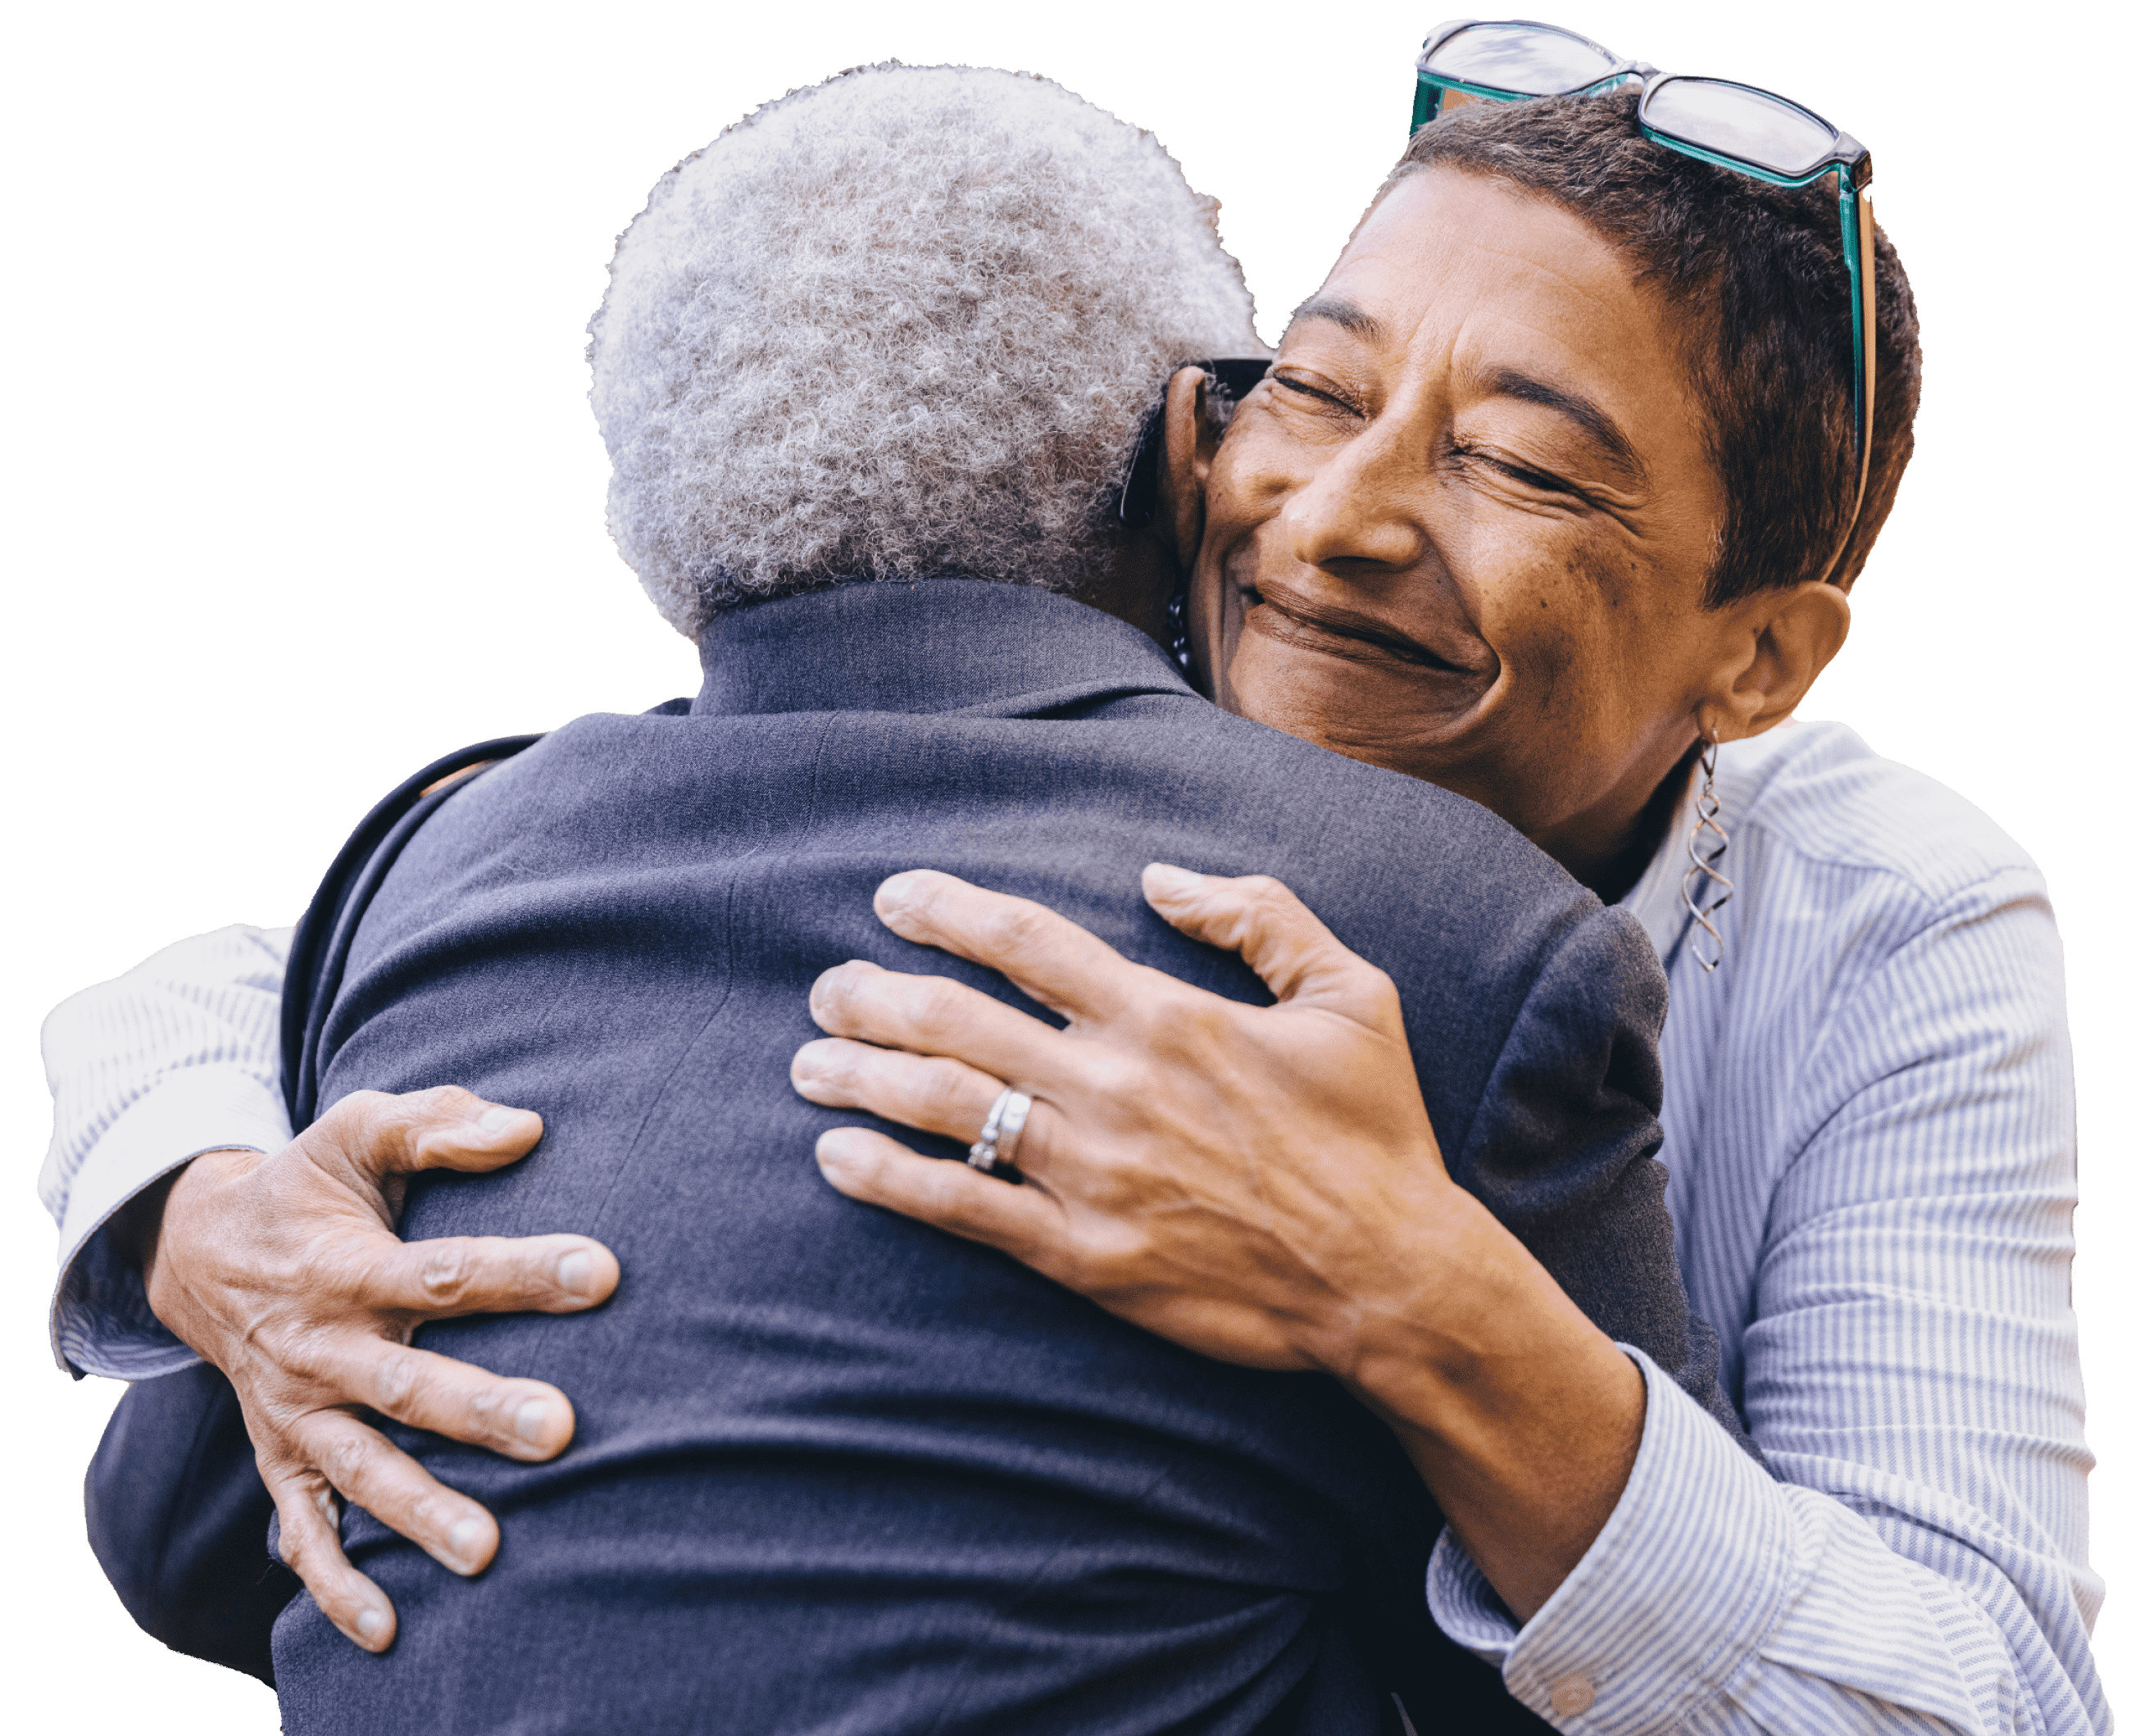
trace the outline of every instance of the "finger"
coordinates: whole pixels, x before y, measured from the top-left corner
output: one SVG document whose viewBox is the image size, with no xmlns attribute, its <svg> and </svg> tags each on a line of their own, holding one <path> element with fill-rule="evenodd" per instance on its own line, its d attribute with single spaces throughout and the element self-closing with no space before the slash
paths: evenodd
<svg viewBox="0 0 2140 1736">
<path fill-rule="evenodd" d="M 1372 1022 L 1397 1011 L 1396 996 L 1388 975 L 1346 948 L 1288 887 L 1269 875 L 1230 877 L 1195 874 L 1171 865 L 1153 862 L 1143 872 L 1146 899 L 1164 919 L 1191 938 L 1239 954 L 1281 1002 L 1323 1003 Z"/>
<path fill-rule="evenodd" d="M 397 1626 L 393 1606 L 377 1586 L 348 1564 L 339 1540 L 339 1503 L 331 1487 L 318 1471 L 274 1472 L 263 1464 L 263 1474 L 275 1503 L 280 1527 L 279 1550 L 284 1562 L 296 1572 L 331 1623 L 361 1648 L 382 1653 L 393 1642 Z"/>
<path fill-rule="evenodd" d="M 620 1268 L 613 1252 L 590 1238 L 562 1234 L 530 1238 L 450 1237 L 403 1243 L 382 1236 L 361 1241 L 359 1265 L 349 1275 L 350 1300 L 375 1311 L 404 1312 L 422 1320 L 489 1312 L 573 1312 L 592 1307 L 611 1296 L 620 1279 Z"/>
<path fill-rule="evenodd" d="M 1001 1079 L 949 1057 L 920 1056 L 842 1038 L 812 1041 L 798 1051 L 791 1065 L 791 1080 L 798 1093 L 809 1101 L 831 1107 L 861 1109 L 921 1130 L 971 1142 L 978 1138 L 992 1104 L 1004 1089 Z"/>
<path fill-rule="evenodd" d="M 1077 924 L 1040 904 L 979 888 L 950 875 L 932 870 L 915 870 L 891 876 L 877 889 L 874 904 L 880 919 L 904 939 L 946 950 L 1000 972 L 1034 999 L 1068 1018 L 1103 1022 L 1137 993 L 1141 972 L 1112 947 Z"/>
<path fill-rule="evenodd" d="M 821 1171 L 834 1187 L 852 1199 L 880 1206 L 1002 1251 L 1051 1277 L 1059 1277 L 1068 1267 L 1067 1226 L 1059 1204 L 1040 1186 L 1013 1187 L 960 1163 L 925 1157 L 871 1130 L 850 1127 L 830 1130 L 817 1143 L 816 1155 Z"/>
<path fill-rule="evenodd" d="M 491 1514 L 479 1503 L 439 1483 L 424 1468 L 380 1432 L 341 1410 L 314 1411 L 290 1431 L 292 1446 L 341 1497 L 420 1546 L 448 1569 L 467 1577 L 479 1572 L 491 1562 L 498 1545 L 498 1529 Z"/>
<path fill-rule="evenodd" d="M 536 1463 L 555 1456 L 568 1444 L 577 1427 L 574 1410 L 563 1392 L 546 1382 L 495 1376 L 484 1369 L 409 1345 L 355 1332 L 339 1335 L 320 1353 L 316 1380 L 343 1402 L 361 1404 L 401 1422 L 520 1460 Z M 336 1486 L 355 1499 L 355 1492 L 337 1480 Z"/>
<path fill-rule="evenodd" d="M 809 1004 L 812 1019 L 829 1034 L 920 1053 L 950 1057 L 1029 1088 L 1033 1081 L 1054 1077 L 1062 1046 L 1075 1041 L 1036 1018 L 964 984 L 945 978 L 890 972 L 863 961 L 852 961 L 824 972 L 812 986 Z"/>
<path fill-rule="evenodd" d="M 338 1163 L 374 1184 L 385 1177 L 440 1168 L 479 1173 L 500 1168 L 525 1155 L 540 1139 L 543 1123 L 535 1112 L 489 1102 L 458 1086 L 444 1086 L 405 1093 L 356 1091 L 341 1099 L 300 1136 L 300 1142 L 322 1160 Z"/>
<path fill-rule="evenodd" d="M 483 760 L 459 768 L 446 774 L 425 787 L 419 792 L 419 799 L 429 797 L 498 763 L 497 760 Z"/>
</svg>

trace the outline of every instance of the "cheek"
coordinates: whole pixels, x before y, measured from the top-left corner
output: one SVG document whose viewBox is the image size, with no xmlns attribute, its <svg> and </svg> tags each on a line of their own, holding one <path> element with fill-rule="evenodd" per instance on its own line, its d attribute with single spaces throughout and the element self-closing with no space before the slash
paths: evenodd
<svg viewBox="0 0 2140 1736">
<path fill-rule="evenodd" d="M 1679 663 L 1686 615 L 1698 596 L 1622 546 L 1592 546 L 1578 552 L 1568 577 L 1589 602 L 1582 619 L 1586 684 L 1602 723 L 1620 737 L 1639 733 L 1653 722 L 1655 712 L 1680 699 Z"/>
<path fill-rule="evenodd" d="M 1520 552 L 1524 558 L 1506 562 L 1496 580 L 1486 587 L 1481 611 L 1487 635 L 1508 671 L 1510 695 L 1520 710 L 1563 717 L 1581 709 L 1581 702 L 1595 684 L 1595 659 L 1602 640 L 1611 636 L 1614 606 L 1593 575 L 1593 562 L 1581 551 L 1564 547 L 1544 552 L 1534 546 Z"/>
<path fill-rule="evenodd" d="M 1205 484 L 1206 542 L 1238 537 L 1279 514 L 1288 496 L 1306 484 L 1319 462 L 1319 455 L 1305 449 L 1276 425 L 1274 418 L 1251 401 L 1239 409 L 1218 449 Z"/>
<path fill-rule="evenodd" d="M 1492 753 L 1502 769 L 1501 800 L 1490 803 L 1519 821 L 1544 824 L 1617 781 L 1624 763 L 1650 734 L 1671 679 L 1670 652 L 1647 606 L 1650 576 L 1632 553 L 1602 539 L 1583 539 L 1532 562 L 1492 588 L 1492 639 L 1507 673 L 1507 704 L 1498 711 Z"/>
<path fill-rule="evenodd" d="M 1520 779 L 1540 815 L 1570 812 L 1649 764 L 1663 748 L 1675 753 L 1690 700 L 1687 606 L 1673 609 L 1662 577 L 1622 546 L 1593 542 L 1572 551 L 1514 611 L 1532 618 L 1522 635 L 1529 680 L 1510 721 L 1520 723 L 1509 745 L 1524 767 Z"/>
</svg>

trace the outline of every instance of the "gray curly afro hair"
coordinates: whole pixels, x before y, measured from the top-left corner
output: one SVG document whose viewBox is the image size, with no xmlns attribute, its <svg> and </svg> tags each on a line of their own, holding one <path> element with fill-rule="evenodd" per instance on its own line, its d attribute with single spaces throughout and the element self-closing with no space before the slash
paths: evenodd
<svg viewBox="0 0 2140 1736">
<path fill-rule="evenodd" d="M 714 613 L 740 604 L 846 581 L 962 575 L 1072 591 L 1109 556 L 1111 508 L 1142 416 L 1174 365 L 1215 355 L 1264 354 L 1239 266 L 1219 244 L 1215 201 L 1195 194 L 1159 142 L 1046 79 L 993 70 L 891 65 L 858 69 L 765 105 L 664 177 L 619 243 L 605 301 L 591 323 L 591 403 L 613 465 L 608 524 L 618 547 L 668 622 L 693 637 Z"/>
</svg>

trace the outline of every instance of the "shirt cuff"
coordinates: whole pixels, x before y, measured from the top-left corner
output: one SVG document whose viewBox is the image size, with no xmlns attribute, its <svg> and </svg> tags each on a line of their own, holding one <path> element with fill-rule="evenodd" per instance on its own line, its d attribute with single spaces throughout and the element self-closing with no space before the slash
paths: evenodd
<svg viewBox="0 0 2140 1736">
<path fill-rule="evenodd" d="M 105 1233 L 115 1214 L 145 1189 L 205 1151 L 228 1149 L 278 1150 L 292 1138 L 283 1106 L 253 1072 L 238 1066 L 200 1066 L 174 1072 L 128 1106 L 97 1140 L 73 1179 L 60 1228 L 60 1272 L 48 1315 L 51 1341 L 58 1366 L 71 1372 L 137 1380 L 175 1371 L 200 1360 L 150 1312 L 140 1273 Z"/>
<path fill-rule="evenodd" d="M 1788 1517 L 1771 1478 L 1641 1351 L 1622 1345 L 1644 1376 L 1647 1402 L 1642 1440 L 1627 1488 L 1592 1547 L 1542 1609 L 1520 1629 L 1464 1550 L 1445 1530 L 1428 1563 L 1427 1597 L 1435 1621 L 1450 1638 L 1499 1669 L 1510 1694 L 1561 1731 L 1617 1736 L 1673 1727 L 1706 1702 L 1739 1696 L 1760 1665 L 1758 1645 L 1782 1612 L 1789 1556 Z"/>
</svg>

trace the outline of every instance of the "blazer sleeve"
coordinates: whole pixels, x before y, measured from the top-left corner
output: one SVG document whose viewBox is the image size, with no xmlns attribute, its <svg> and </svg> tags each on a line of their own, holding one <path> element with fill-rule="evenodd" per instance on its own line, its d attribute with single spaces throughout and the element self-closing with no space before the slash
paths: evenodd
<svg viewBox="0 0 2140 1736">
<path fill-rule="evenodd" d="M 1534 1255 L 1570 1297 L 1611 1338 L 1641 1350 L 1750 1454 L 1760 1457 L 1720 1385 L 1716 1335 L 1690 1308 L 1676 1256 L 1660 1163 L 1661 1079 L 1657 1050 L 1665 1013 L 1666 982 L 1647 934 L 1627 911 L 1594 908 L 1562 929 L 1515 1015 L 1461 1150 L 1450 1159 L 1451 1177 L 1479 1197 Z"/>
<path fill-rule="evenodd" d="M 91 1548 L 124 1606 L 142 1629 L 171 1648 L 273 1683 L 270 1644 L 272 1624 L 300 1586 L 295 1574 L 271 1556 L 268 1540 L 273 1503 L 259 1476 L 235 1392 L 219 1371 L 199 1365 L 132 1385 L 115 1410 L 85 1479 L 85 1503 Z"/>
<path fill-rule="evenodd" d="M 82 1485 L 91 1549 L 135 1623 L 169 1647 L 272 1682 L 269 1630 L 297 1587 L 297 1577 L 269 1554 L 273 1502 L 261 1479 L 232 1383 L 170 1339 L 190 1365 L 135 1381 L 112 1414 Z M 356 825 L 294 930 L 278 935 L 272 997 L 253 1008 L 246 1049 L 257 1091 L 269 1065 L 280 1077 L 271 1106 L 282 1143 L 313 1116 L 310 1081 L 290 1062 L 311 1053 L 311 1043 L 364 903 L 413 831 L 475 776 L 540 738 L 505 737 L 460 748 L 408 777 Z M 148 1328 L 169 1337 L 151 1313 L 136 1275 L 132 1287 Z"/>
</svg>

